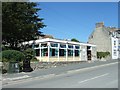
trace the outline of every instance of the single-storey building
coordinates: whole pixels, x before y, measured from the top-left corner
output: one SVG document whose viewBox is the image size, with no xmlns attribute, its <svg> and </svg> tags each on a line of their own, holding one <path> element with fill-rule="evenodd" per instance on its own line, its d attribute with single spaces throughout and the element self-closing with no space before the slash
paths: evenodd
<svg viewBox="0 0 120 90">
<path fill-rule="evenodd" d="M 96 51 L 96 45 L 85 43 L 75 42 L 66 40 L 54 39 L 48 38 L 44 38 L 46 39 L 33 40 L 28 42 L 24 42 L 24 44 L 27 44 L 35 46 L 33 47 L 35 50 L 35 55 L 38 60 L 44 62 L 54 62 L 59 61 L 57 62 L 72 61 L 82 61 L 93 60 L 97 60 Z"/>
</svg>

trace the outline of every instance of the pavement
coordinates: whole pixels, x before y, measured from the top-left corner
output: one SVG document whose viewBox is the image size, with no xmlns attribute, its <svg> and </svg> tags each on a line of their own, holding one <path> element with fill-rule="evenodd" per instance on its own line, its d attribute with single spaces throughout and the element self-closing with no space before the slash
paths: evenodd
<svg viewBox="0 0 120 90">
<path fill-rule="evenodd" d="M 71 72 L 76 71 L 84 69 L 89 69 L 90 67 L 94 67 L 93 68 L 97 66 L 99 66 L 110 63 L 118 62 L 118 60 L 106 60 L 108 61 L 103 60 L 105 61 L 100 61 L 88 62 L 84 62 L 77 64 L 76 63 L 74 64 L 63 66 L 54 67 L 46 69 L 35 70 L 31 72 L 24 72 L 12 74 L 3 74 L 1 79 L 0 80 L 2 81 L 2 85 L 4 85 L 12 83 L 17 81 L 21 81 L 30 79 L 39 78 L 39 79 L 42 78 L 49 78 L 54 76 L 55 75 L 63 74 L 68 72 L 71 73 L 69 72 L 73 73 Z"/>
</svg>

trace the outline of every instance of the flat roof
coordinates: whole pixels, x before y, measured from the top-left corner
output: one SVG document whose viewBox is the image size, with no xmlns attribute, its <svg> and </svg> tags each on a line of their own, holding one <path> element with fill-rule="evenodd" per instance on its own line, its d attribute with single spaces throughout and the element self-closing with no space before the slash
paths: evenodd
<svg viewBox="0 0 120 90">
<path fill-rule="evenodd" d="M 70 44 L 79 45 L 91 46 L 96 47 L 96 45 L 87 43 L 76 42 L 72 41 L 64 40 L 56 39 L 47 38 L 43 39 L 33 40 L 27 42 L 23 42 L 23 44 L 30 44 L 35 43 L 36 44 L 46 42 L 52 42 L 61 43 L 65 43 L 66 45 L 66 43 Z"/>
</svg>

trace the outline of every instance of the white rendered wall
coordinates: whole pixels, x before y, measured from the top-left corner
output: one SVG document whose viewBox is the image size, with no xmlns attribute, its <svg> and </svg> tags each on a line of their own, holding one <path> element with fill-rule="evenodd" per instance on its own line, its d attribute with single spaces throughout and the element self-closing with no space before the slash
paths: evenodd
<svg viewBox="0 0 120 90">
<path fill-rule="evenodd" d="M 113 37 L 111 37 L 112 49 L 112 59 L 118 59 L 119 52 L 118 51 L 118 39 Z M 113 43 L 116 42 L 116 44 Z M 115 53 L 116 50 L 116 55 Z"/>
</svg>

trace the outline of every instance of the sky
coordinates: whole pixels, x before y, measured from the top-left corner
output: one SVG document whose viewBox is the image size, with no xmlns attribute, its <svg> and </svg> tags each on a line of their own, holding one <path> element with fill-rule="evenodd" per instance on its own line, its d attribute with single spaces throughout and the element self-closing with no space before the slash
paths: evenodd
<svg viewBox="0 0 120 90">
<path fill-rule="evenodd" d="M 62 39 L 66 39 L 70 40 L 73 38 L 75 38 L 81 42 L 87 42 L 88 40 L 88 38 L 95 28 L 95 24 L 98 22 L 104 22 L 105 26 L 109 26 L 118 27 L 118 7 L 117 2 L 36 2 L 38 3 L 38 7 L 42 9 L 38 12 L 39 17 L 44 19 L 43 21 L 46 26 L 47 24 L 47 27 L 45 27 L 42 29 L 40 30 L 44 33 L 42 34 L 47 34 L 51 35 L 55 38 Z"/>
</svg>

